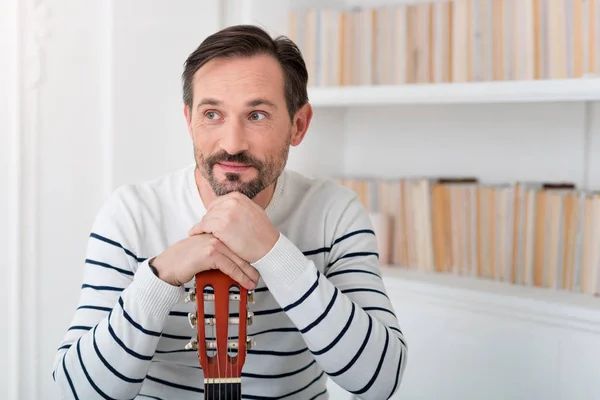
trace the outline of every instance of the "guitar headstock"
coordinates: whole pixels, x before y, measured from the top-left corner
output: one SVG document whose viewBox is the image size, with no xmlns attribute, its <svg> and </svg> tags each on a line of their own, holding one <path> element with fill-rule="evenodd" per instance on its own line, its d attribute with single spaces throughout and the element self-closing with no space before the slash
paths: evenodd
<svg viewBox="0 0 600 400">
<path fill-rule="evenodd" d="M 253 345 L 252 338 L 247 336 L 247 326 L 251 324 L 253 316 L 248 310 L 248 302 L 253 303 L 253 294 L 225 274 L 218 270 L 209 270 L 197 274 L 195 278 L 195 288 L 191 288 L 186 301 L 194 301 L 196 305 L 196 312 L 188 314 L 190 325 L 198 331 L 185 348 L 197 350 L 200 364 L 203 370 L 205 389 L 213 389 L 217 386 L 226 391 L 238 389 L 241 381 L 241 373 L 246 357 L 246 353 Z M 207 313 L 205 307 L 210 307 L 211 302 L 213 306 L 214 314 Z"/>
</svg>

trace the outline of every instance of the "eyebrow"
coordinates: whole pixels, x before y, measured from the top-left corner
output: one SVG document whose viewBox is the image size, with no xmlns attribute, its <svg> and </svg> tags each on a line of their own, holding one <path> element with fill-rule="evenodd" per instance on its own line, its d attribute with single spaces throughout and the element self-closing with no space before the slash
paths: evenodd
<svg viewBox="0 0 600 400">
<path fill-rule="evenodd" d="M 262 98 L 259 98 L 246 102 L 247 107 L 255 107 L 261 105 L 270 106 L 268 107 L 277 108 L 275 104 L 267 99 Z M 198 107 L 205 105 L 217 106 L 222 105 L 222 102 L 216 99 L 210 98 L 204 98 L 198 103 Z"/>
</svg>

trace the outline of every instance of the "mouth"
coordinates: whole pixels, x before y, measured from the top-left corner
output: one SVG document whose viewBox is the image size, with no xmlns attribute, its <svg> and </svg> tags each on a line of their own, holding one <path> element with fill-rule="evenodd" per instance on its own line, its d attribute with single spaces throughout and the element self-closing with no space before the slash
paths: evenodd
<svg viewBox="0 0 600 400">
<path fill-rule="evenodd" d="M 233 162 L 220 162 L 216 164 L 221 168 L 219 169 L 221 169 L 226 172 L 235 172 L 237 173 L 246 171 L 253 167 L 250 165 Z"/>
</svg>

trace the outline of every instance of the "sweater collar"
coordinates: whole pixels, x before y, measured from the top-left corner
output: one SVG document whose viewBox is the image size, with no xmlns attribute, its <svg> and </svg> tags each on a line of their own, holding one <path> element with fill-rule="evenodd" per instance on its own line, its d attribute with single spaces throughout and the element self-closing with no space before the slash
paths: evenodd
<svg viewBox="0 0 600 400">
<path fill-rule="evenodd" d="M 196 166 L 194 162 L 188 169 L 186 174 L 187 186 L 191 199 L 192 207 L 199 217 L 203 216 L 206 212 L 206 209 L 201 198 L 195 179 L 195 172 Z M 272 221 L 278 208 L 278 205 L 282 200 L 285 182 L 286 169 L 284 170 L 277 179 L 275 189 L 272 197 L 265 211 Z"/>
</svg>

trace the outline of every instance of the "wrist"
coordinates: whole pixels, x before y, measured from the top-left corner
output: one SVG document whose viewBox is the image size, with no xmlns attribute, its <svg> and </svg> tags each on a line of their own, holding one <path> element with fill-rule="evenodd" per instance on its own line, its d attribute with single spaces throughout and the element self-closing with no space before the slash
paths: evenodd
<svg viewBox="0 0 600 400">
<path fill-rule="evenodd" d="M 149 261 L 144 261 L 139 266 L 135 273 L 133 281 L 127 289 L 128 296 L 132 298 L 137 305 L 148 315 L 152 315 L 162 317 L 168 316 L 169 311 L 177 302 L 182 301 L 185 296 L 185 290 L 183 286 L 173 286 L 158 278 L 152 271 L 150 267 Z"/>
<path fill-rule="evenodd" d="M 298 277 L 310 269 L 310 261 L 304 255 L 287 237 L 279 232 L 277 239 L 273 247 L 262 257 L 250 264 L 256 268 L 267 285 L 271 289 L 280 288 L 285 289 L 294 283 Z"/>
<path fill-rule="evenodd" d="M 159 259 L 160 255 L 150 259 L 148 262 L 148 267 L 157 278 L 166 283 L 172 286 L 176 287 L 181 285 L 166 277 L 165 270 L 164 266 Z"/>
<path fill-rule="evenodd" d="M 265 258 L 268 254 L 272 252 L 274 248 L 277 244 L 280 239 L 281 233 L 275 229 L 271 229 L 263 241 L 264 245 L 260 253 L 255 256 L 252 260 L 248 260 L 249 263 L 252 264 L 260 260 Z"/>
</svg>

